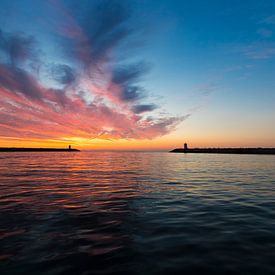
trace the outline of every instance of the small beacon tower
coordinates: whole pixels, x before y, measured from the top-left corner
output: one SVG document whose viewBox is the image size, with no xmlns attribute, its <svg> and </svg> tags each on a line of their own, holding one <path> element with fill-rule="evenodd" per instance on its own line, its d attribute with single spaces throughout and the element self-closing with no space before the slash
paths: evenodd
<svg viewBox="0 0 275 275">
<path fill-rule="evenodd" d="M 68 149 L 71 150 L 71 145 L 70 146 L 69 144 Z"/>
<path fill-rule="evenodd" d="M 184 150 L 188 150 L 188 146 L 187 143 L 184 143 Z"/>
</svg>

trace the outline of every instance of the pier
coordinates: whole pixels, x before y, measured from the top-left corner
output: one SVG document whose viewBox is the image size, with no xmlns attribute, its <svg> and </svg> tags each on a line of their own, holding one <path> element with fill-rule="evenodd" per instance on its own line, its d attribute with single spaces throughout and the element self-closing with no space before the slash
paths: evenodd
<svg viewBox="0 0 275 275">
<path fill-rule="evenodd" d="M 170 151 L 172 153 L 205 153 L 210 154 L 208 153 L 221 154 L 248 154 L 275 155 L 275 148 L 260 148 L 262 147 L 254 148 L 188 148 L 187 144 L 185 143 L 183 148 L 177 148 Z"/>
<path fill-rule="evenodd" d="M 19 147 L 21 148 L 15 147 L 0 147 L 0 152 L 78 152 L 81 150 L 71 148 L 70 144 L 68 148 L 31 148 Z"/>
</svg>

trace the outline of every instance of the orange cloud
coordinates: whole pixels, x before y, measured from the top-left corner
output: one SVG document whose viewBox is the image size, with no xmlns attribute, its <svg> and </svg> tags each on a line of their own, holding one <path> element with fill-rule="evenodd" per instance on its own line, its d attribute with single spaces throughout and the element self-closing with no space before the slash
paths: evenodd
<svg viewBox="0 0 275 275">
<path fill-rule="evenodd" d="M 5 61 L 0 64 L 0 94 L 1 98 L 0 107 L 0 135 L 2 139 L 13 138 L 27 140 L 40 139 L 45 141 L 54 140 L 58 141 L 99 139 L 103 140 L 118 139 L 151 139 L 168 134 L 184 119 L 188 117 L 176 117 L 147 114 L 157 109 L 157 104 L 143 101 L 147 100 L 145 89 L 141 84 L 142 76 L 149 70 L 145 62 L 132 63 L 128 62 L 117 62 L 114 54 L 119 44 L 130 38 L 130 32 L 127 7 L 110 3 L 102 9 L 95 7 L 82 21 L 71 11 L 52 0 L 53 7 L 60 13 L 60 21 L 56 22 L 56 32 L 59 37 L 58 41 L 62 44 L 66 58 L 62 64 L 46 64 L 37 57 L 36 43 L 35 38 L 20 34 L 7 33 L 0 30 L 0 50 L 5 57 Z M 40 70 L 48 71 L 48 78 L 41 80 Z M 34 71 L 33 66 L 40 69 Z"/>
</svg>

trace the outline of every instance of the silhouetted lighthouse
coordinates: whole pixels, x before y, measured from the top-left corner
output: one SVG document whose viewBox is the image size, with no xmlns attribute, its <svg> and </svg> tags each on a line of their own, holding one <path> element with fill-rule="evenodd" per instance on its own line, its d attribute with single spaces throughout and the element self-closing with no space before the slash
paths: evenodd
<svg viewBox="0 0 275 275">
<path fill-rule="evenodd" d="M 184 150 L 188 150 L 188 148 L 187 143 L 184 143 Z"/>
<path fill-rule="evenodd" d="M 71 145 L 69 145 L 69 150 L 71 150 Z"/>
</svg>

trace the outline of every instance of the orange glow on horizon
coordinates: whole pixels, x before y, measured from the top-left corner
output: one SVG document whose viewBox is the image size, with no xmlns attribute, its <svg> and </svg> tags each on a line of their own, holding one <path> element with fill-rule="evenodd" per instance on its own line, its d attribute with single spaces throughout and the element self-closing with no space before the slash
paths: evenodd
<svg viewBox="0 0 275 275">
<path fill-rule="evenodd" d="M 0 147 L 25 147 L 48 148 L 67 148 L 70 144 L 73 148 L 77 148 L 81 150 L 134 150 L 157 151 L 159 150 L 168 151 L 175 148 L 183 147 L 183 143 L 187 142 L 190 148 L 195 147 L 275 147 L 271 140 L 261 140 L 261 144 L 257 138 L 246 139 L 235 136 L 229 136 L 226 138 L 218 136 L 207 136 L 203 137 L 201 136 L 181 135 L 178 133 L 168 135 L 153 139 L 87 139 L 79 137 L 54 139 L 32 139 L 20 138 L 0 137 Z"/>
</svg>

